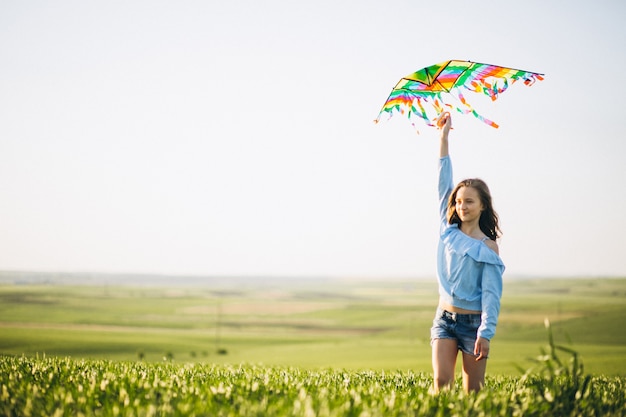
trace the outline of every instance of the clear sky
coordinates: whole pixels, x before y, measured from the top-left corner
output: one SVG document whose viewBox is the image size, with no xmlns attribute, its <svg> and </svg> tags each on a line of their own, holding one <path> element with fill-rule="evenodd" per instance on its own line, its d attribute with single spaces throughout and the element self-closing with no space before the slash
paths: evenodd
<svg viewBox="0 0 626 417">
<path fill-rule="evenodd" d="M 545 80 L 529 88 L 516 83 L 494 103 L 466 94 L 476 109 L 501 125 L 496 130 L 469 116 L 456 115 L 450 143 L 456 178 L 481 177 L 489 183 L 504 234 L 498 245 L 510 276 L 626 275 L 626 189 L 626 119 L 624 112 L 626 53 L 626 2 L 617 0 L 516 2 L 321 0 L 34 1 L 0 0 L 0 270 L 123 272 L 171 274 L 385 277 L 434 276 L 437 239 L 437 131 L 423 125 L 418 136 L 405 118 L 397 117 L 377 125 L 372 122 L 398 78 L 426 66 L 451 59 L 466 59 L 545 73 Z"/>
</svg>

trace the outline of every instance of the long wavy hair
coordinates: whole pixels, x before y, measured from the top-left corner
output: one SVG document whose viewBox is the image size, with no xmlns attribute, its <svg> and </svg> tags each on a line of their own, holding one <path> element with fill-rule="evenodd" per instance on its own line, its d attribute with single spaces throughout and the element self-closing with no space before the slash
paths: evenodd
<svg viewBox="0 0 626 417">
<path fill-rule="evenodd" d="M 494 241 L 502 235 L 499 225 L 499 219 L 497 214 L 493 208 L 491 193 L 487 185 L 483 180 L 474 178 L 475 179 L 466 179 L 460 182 L 453 190 L 448 201 L 447 218 L 449 224 L 458 224 L 459 228 L 462 222 L 456 210 L 456 196 L 460 188 L 465 187 L 472 187 L 478 192 L 483 208 L 479 220 L 479 226 L 482 232 L 490 239 Z"/>
</svg>

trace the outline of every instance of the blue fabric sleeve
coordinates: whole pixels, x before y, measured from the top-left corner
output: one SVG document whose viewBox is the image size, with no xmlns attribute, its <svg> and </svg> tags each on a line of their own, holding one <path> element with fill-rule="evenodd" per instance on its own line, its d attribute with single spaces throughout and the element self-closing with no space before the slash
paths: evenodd
<svg viewBox="0 0 626 417">
<path fill-rule="evenodd" d="M 483 268 L 482 279 L 482 297 L 481 301 L 482 307 L 481 325 L 478 330 L 477 336 L 490 340 L 495 334 L 500 308 L 500 301 L 502 294 L 502 277 L 504 270 L 503 265 L 485 263 Z"/>
</svg>

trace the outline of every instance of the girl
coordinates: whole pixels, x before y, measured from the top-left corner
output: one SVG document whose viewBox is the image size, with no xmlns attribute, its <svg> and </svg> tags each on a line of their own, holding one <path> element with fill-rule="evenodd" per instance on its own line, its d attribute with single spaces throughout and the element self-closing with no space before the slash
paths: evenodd
<svg viewBox="0 0 626 417">
<path fill-rule="evenodd" d="M 494 335 L 499 313 L 502 290 L 502 277 L 505 267 L 500 257 L 496 240 L 500 234 L 497 215 L 492 206 L 491 196 L 487 185 L 480 179 L 466 179 L 453 188 L 451 163 L 448 151 L 448 136 L 451 125 L 450 113 L 444 113 L 439 121 L 440 131 L 439 191 L 440 205 L 440 236 L 437 267 L 439 287 L 439 303 L 431 332 L 432 356 L 435 392 L 453 383 L 458 350 L 462 351 L 463 387 L 466 392 L 479 390 L 484 384 L 486 365 L 490 347 L 490 340 Z"/>
</svg>

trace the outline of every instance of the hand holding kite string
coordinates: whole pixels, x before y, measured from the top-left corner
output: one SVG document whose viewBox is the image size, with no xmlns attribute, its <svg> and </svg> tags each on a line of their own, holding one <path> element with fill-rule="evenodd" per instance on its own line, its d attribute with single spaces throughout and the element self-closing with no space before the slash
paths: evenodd
<svg viewBox="0 0 626 417">
<path fill-rule="evenodd" d="M 441 113 L 438 117 L 435 122 L 437 127 L 440 129 L 446 127 L 451 130 L 451 117 L 450 113 L 446 111 L 446 112 Z"/>
<path fill-rule="evenodd" d="M 422 118 L 428 126 L 437 126 L 437 120 L 446 110 L 455 110 L 463 114 L 471 113 L 477 118 L 495 128 L 499 127 L 496 123 L 485 118 L 475 111 L 462 94 L 461 88 L 478 93 L 482 93 L 494 100 L 512 84 L 521 78 L 529 87 L 537 80 L 543 80 L 543 74 L 503 67 L 466 61 L 451 60 L 424 68 L 404 77 L 396 84 L 382 108 L 375 122 L 379 122 L 383 113 L 387 113 L 389 118 L 397 112 L 406 115 L 416 129 L 414 117 Z M 450 103 L 449 98 L 457 99 L 457 104 Z M 435 111 L 436 115 L 429 114 L 428 110 Z"/>
<path fill-rule="evenodd" d="M 439 130 L 440 128 L 440 157 L 447 156 L 449 154 L 448 143 L 448 136 L 449 132 L 452 127 L 452 120 L 451 116 L 449 112 L 443 112 L 439 117 L 436 122 Z"/>
</svg>

